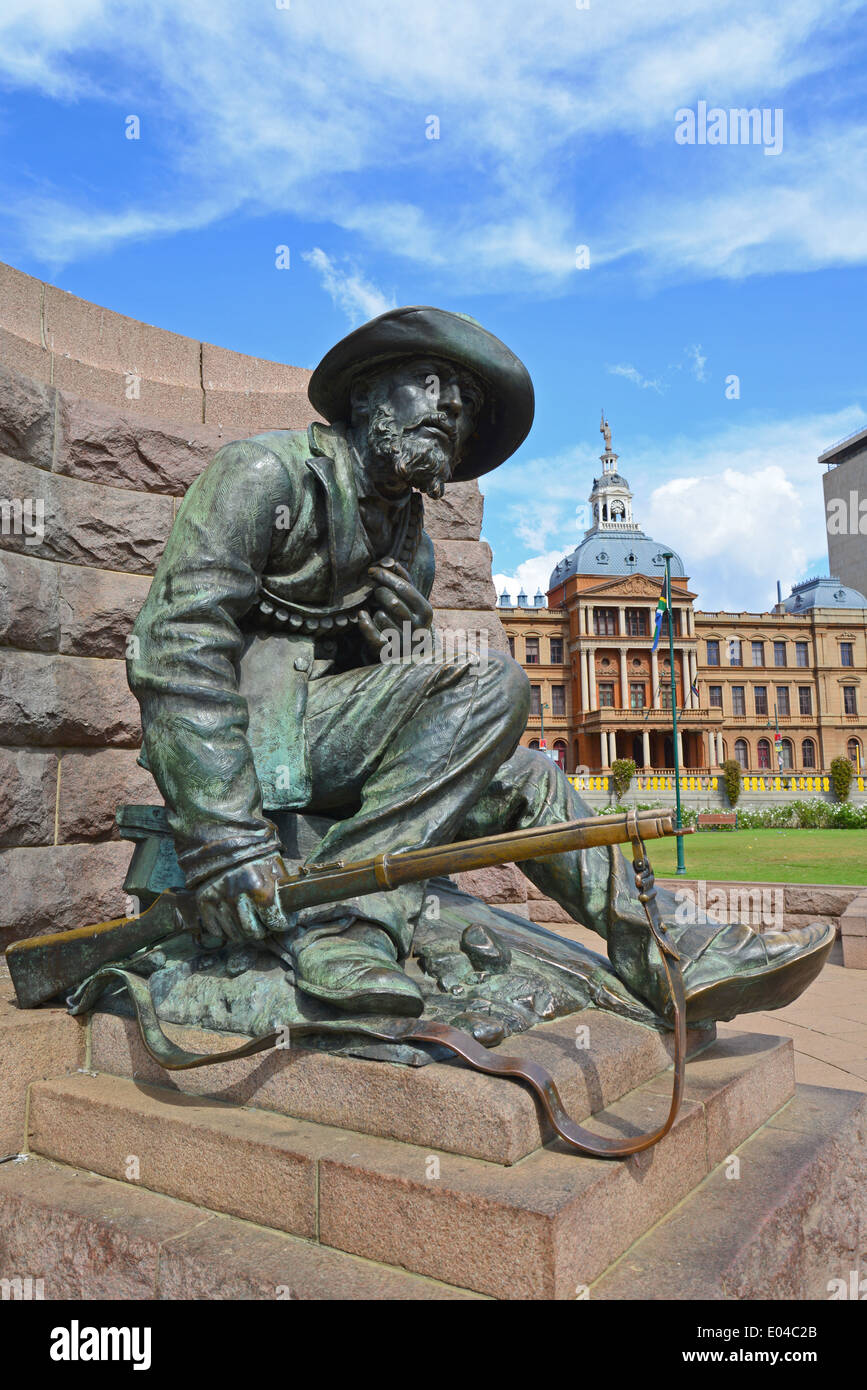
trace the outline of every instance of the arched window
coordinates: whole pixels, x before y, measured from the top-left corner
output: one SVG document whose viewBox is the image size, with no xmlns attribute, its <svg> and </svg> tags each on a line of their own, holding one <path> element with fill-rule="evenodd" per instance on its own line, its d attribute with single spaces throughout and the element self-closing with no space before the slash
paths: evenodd
<svg viewBox="0 0 867 1390">
<path fill-rule="evenodd" d="M 780 765 L 782 769 L 792 769 L 794 766 L 792 741 L 785 737 L 780 744 L 781 761 Z"/>
<path fill-rule="evenodd" d="M 847 749 L 848 756 L 851 761 L 859 772 L 863 769 L 863 764 L 860 740 L 853 737 L 848 740 Z"/>
<path fill-rule="evenodd" d="M 747 742 L 743 739 L 737 739 L 734 746 L 735 758 L 742 769 L 747 769 L 749 765 L 749 751 Z"/>
<path fill-rule="evenodd" d="M 555 740 L 553 748 L 556 755 L 556 759 L 561 769 L 565 771 L 566 765 L 567 743 L 563 740 Z"/>
<path fill-rule="evenodd" d="M 539 750 L 539 739 L 532 739 L 528 745 L 530 749 Z"/>
<path fill-rule="evenodd" d="M 761 769 L 769 769 L 771 765 L 770 746 L 769 740 L 763 738 L 758 741 L 757 751 L 758 753 L 758 767 Z"/>
<path fill-rule="evenodd" d="M 816 769 L 815 742 L 811 739 L 806 739 L 802 741 L 802 764 L 805 769 Z"/>
</svg>

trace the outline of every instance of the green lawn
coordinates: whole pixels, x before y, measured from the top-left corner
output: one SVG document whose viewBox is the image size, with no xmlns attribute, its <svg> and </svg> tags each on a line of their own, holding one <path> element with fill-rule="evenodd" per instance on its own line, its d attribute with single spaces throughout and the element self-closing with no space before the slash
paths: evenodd
<svg viewBox="0 0 867 1390">
<path fill-rule="evenodd" d="M 686 877 L 708 880 L 769 881 L 801 883 L 867 884 L 867 830 L 760 829 L 703 831 L 684 837 Z M 673 839 L 648 841 L 648 855 L 656 873 L 664 877 L 673 876 L 676 866 L 676 845 Z"/>
</svg>

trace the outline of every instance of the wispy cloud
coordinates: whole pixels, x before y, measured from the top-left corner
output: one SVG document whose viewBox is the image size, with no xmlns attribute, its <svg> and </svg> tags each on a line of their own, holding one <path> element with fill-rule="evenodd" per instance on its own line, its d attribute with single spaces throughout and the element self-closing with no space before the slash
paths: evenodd
<svg viewBox="0 0 867 1390">
<path fill-rule="evenodd" d="M 658 379 L 650 379 L 646 377 L 630 364 L 606 365 L 606 371 L 610 374 L 620 376 L 642 389 L 651 389 L 662 395 L 663 383 Z"/>
<path fill-rule="evenodd" d="M 179 7 L 170 0 L 76 0 L 7 0 L 0 15 L 0 80 L 11 90 L 135 111 L 144 105 L 148 141 L 162 168 L 158 191 L 135 207 L 116 194 L 45 189 L 58 214 L 46 224 L 6 179 L 2 200 L 23 248 L 55 263 L 236 213 L 287 212 L 353 233 L 370 253 L 385 253 L 441 270 L 455 288 L 561 291 L 576 284 L 575 246 L 589 244 L 594 270 L 615 264 L 660 278 L 728 277 L 867 261 L 867 146 L 844 81 L 838 93 L 824 78 L 839 65 L 843 33 L 857 62 L 859 0 L 733 0 L 721 9 L 699 0 L 671 0 L 664 6 L 568 8 L 559 0 L 536 0 L 529 25 L 525 0 L 445 0 L 407 12 L 405 0 L 382 0 L 360 18 L 355 0 L 331 0 L 327 6 L 247 7 L 221 0 Z M 676 147 L 673 112 L 716 92 L 727 105 L 786 104 L 786 149 L 779 159 L 753 159 L 754 150 Z M 618 161 L 605 161 L 606 196 L 588 201 L 580 195 L 582 165 L 610 140 L 618 141 Z M 429 113 L 441 116 L 440 140 L 424 138 Z"/>
<path fill-rule="evenodd" d="M 686 353 L 690 368 L 697 381 L 704 382 L 707 378 L 706 368 L 707 356 L 702 353 L 701 345 L 694 345 L 686 349 Z"/>
<path fill-rule="evenodd" d="M 322 283 L 332 300 L 346 315 L 353 326 L 372 318 L 395 306 L 396 301 L 389 297 L 368 281 L 355 268 L 340 269 L 333 258 L 328 256 L 321 248 L 315 248 L 311 251 L 302 253 L 302 258 L 319 273 Z"/>
</svg>

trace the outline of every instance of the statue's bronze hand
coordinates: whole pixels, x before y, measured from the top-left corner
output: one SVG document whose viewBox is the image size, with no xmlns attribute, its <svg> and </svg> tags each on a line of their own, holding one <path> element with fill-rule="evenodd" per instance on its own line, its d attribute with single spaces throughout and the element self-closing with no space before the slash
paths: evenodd
<svg viewBox="0 0 867 1390">
<path fill-rule="evenodd" d="M 196 901 L 203 933 L 217 942 L 244 942 L 264 939 L 268 934 L 288 931 L 291 925 L 282 910 L 277 893 L 278 886 L 289 881 L 289 874 L 281 855 L 274 854 L 220 873 L 197 890 Z"/>
<path fill-rule="evenodd" d="M 369 573 L 378 582 L 372 596 L 380 606 L 372 615 L 363 610 L 359 615 L 359 625 L 366 640 L 376 649 L 381 648 L 386 640 L 384 634 L 390 629 L 401 630 L 403 622 L 409 622 L 413 631 L 420 629 L 429 629 L 433 620 L 433 609 L 427 600 L 415 586 L 407 570 L 397 561 L 389 557 L 369 567 Z"/>
</svg>

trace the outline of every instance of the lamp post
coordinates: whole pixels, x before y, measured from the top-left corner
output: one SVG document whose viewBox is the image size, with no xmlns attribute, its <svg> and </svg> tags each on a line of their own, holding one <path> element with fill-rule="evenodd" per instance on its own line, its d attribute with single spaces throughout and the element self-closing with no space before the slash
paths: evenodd
<svg viewBox="0 0 867 1390">
<path fill-rule="evenodd" d="M 673 616 L 671 594 L 671 577 L 670 568 L 672 552 L 664 552 L 666 597 L 668 615 L 672 719 L 673 735 L 673 751 L 675 771 L 676 811 L 676 829 L 682 829 L 682 816 L 680 786 L 680 763 L 678 749 L 676 682 L 674 651 Z M 679 834 L 676 838 L 677 867 L 675 872 L 677 876 L 684 876 L 686 872 L 684 853 L 684 837 Z"/>
<path fill-rule="evenodd" d="M 540 706 L 540 724 L 541 728 L 540 737 L 540 748 L 547 752 L 544 727 L 544 710 L 550 708 L 549 703 L 542 703 Z"/>
</svg>

